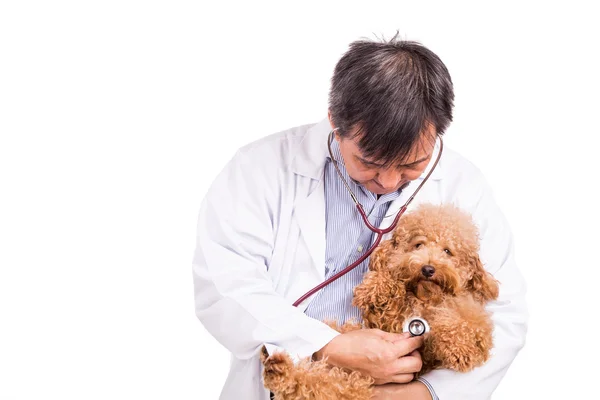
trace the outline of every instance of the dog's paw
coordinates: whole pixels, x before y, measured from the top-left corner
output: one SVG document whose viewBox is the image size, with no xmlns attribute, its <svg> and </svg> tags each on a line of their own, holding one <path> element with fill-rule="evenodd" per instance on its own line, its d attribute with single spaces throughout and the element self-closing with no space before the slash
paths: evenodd
<svg viewBox="0 0 600 400">
<path fill-rule="evenodd" d="M 283 374 L 286 370 L 290 370 L 294 365 L 292 359 L 284 353 L 276 353 L 266 358 L 263 362 L 265 375 L 279 375 Z"/>
</svg>

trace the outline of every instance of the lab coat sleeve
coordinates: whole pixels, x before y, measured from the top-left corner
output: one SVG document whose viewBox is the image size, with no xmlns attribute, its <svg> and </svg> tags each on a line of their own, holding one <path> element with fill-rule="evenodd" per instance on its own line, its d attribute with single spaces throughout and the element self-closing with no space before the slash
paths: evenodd
<svg viewBox="0 0 600 400">
<path fill-rule="evenodd" d="M 466 200 L 455 201 L 459 207 L 469 210 L 480 230 L 481 239 L 480 258 L 485 267 L 499 282 L 499 296 L 497 300 L 488 304 L 488 310 L 492 312 L 492 317 L 494 324 L 494 346 L 491 357 L 486 364 L 467 373 L 461 373 L 449 370 L 435 370 L 423 376 L 433 389 L 440 400 L 476 400 L 489 399 L 517 355 L 524 345 L 527 331 L 528 315 L 526 300 L 526 284 L 516 265 L 513 238 L 508 222 L 496 203 L 492 192 L 480 172 L 475 180 L 470 182 L 469 189 L 474 194 Z"/>
<path fill-rule="evenodd" d="M 271 352 L 275 349 L 285 350 L 296 359 L 312 355 L 339 334 L 325 324 L 308 316 L 274 291 L 268 268 L 274 246 L 277 203 L 281 198 L 274 183 L 267 184 L 267 179 L 276 179 L 277 174 L 267 170 L 261 172 L 261 160 L 253 160 L 239 151 L 215 180 L 201 204 L 197 227 L 197 239 L 193 262 L 193 274 L 196 315 L 207 330 L 212 335 L 238 359 L 248 359 L 256 356 L 264 343 Z"/>
</svg>

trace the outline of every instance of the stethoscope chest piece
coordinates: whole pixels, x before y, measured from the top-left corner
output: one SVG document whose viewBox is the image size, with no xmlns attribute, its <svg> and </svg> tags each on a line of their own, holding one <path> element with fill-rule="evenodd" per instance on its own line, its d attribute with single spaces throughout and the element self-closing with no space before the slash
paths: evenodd
<svg viewBox="0 0 600 400">
<path fill-rule="evenodd" d="M 403 332 L 408 332 L 412 336 L 421 336 L 430 331 L 430 327 L 426 320 L 422 318 L 417 317 L 413 317 L 406 320 L 403 326 Z"/>
</svg>

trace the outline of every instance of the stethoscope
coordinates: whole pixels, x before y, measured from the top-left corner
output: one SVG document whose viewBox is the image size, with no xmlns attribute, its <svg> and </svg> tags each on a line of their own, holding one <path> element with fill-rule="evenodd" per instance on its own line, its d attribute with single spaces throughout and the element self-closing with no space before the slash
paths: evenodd
<svg viewBox="0 0 600 400">
<path fill-rule="evenodd" d="M 430 331 L 429 325 L 425 319 L 418 317 L 413 317 L 406 320 L 403 326 L 403 332 L 408 332 L 412 336 L 421 336 Z"/>
<path fill-rule="evenodd" d="M 390 226 L 384 229 L 377 228 L 370 223 L 366 214 L 362 206 L 350 188 L 347 182 L 343 176 L 338 166 L 338 161 L 334 158 L 331 146 L 334 133 L 339 128 L 335 128 L 329 134 L 327 142 L 329 153 L 338 175 L 342 181 L 353 200 L 367 228 L 378 235 L 370 248 L 356 261 L 326 280 L 306 293 L 293 303 L 294 306 L 298 306 L 306 299 L 324 287 L 335 281 L 355 268 L 363 262 L 374 250 L 379 244 L 384 234 L 387 234 L 395 229 L 400 218 L 414 198 L 428 179 L 440 160 L 443 148 L 443 142 L 440 136 L 440 148 L 436 159 L 433 166 L 412 195 L 401 208 Z"/>
</svg>

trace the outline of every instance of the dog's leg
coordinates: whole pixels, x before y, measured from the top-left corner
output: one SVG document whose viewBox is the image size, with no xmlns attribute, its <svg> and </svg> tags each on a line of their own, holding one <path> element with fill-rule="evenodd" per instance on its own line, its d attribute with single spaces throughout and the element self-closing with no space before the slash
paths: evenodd
<svg viewBox="0 0 600 400">
<path fill-rule="evenodd" d="M 362 283 L 357 286 L 354 291 L 353 305 L 360 309 L 367 328 L 377 328 L 389 332 L 402 332 L 403 319 L 400 317 L 405 307 L 404 301 L 406 294 L 405 287 L 395 279 L 394 279 L 389 271 L 383 270 L 372 271 L 367 273 Z"/>
<path fill-rule="evenodd" d="M 261 351 L 261 361 L 264 367 L 263 374 L 264 386 L 272 392 L 277 394 L 284 393 L 293 393 L 296 389 L 298 384 L 295 380 L 294 375 L 294 362 L 288 354 L 283 352 L 279 352 L 269 355 L 264 345 Z"/>
<path fill-rule="evenodd" d="M 264 348 L 261 357 L 264 367 L 263 379 L 265 387 L 275 394 L 275 400 L 367 400 L 371 399 L 373 379 L 349 370 L 328 365 L 325 360 L 321 361 L 311 361 L 307 358 L 295 365 L 290 357 L 285 353 L 276 353 L 269 356 Z"/>
<path fill-rule="evenodd" d="M 313 361 L 307 358 L 295 365 L 287 353 L 276 353 L 270 356 L 263 346 L 261 360 L 264 366 L 263 378 L 265 387 L 275 394 L 275 400 L 367 400 L 371 399 L 373 379 L 359 373 L 327 364 L 327 360 Z M 347 322 L 340 327 L 335 321 L 327 321 L 329 326 L 341 333 L 362 329 L 362 325 L 354 322 Z"/>
<path fill-rule="evenodd" d="M 422 355 L 424 367 L 421 373 L 425 373 L 428 369 L 439 367 L 464 372 L 469 371 L 476 367 L 480 366 L 488 360 L 492 346 L 492 336 L 493 326 L 489 316 L 480 306 L 471 301 L 461 304 L 443 305 L 438 308 L 430 315 L 426 317 L 430 323 L 431 331 L 425 342 Z"/>
</svg>

